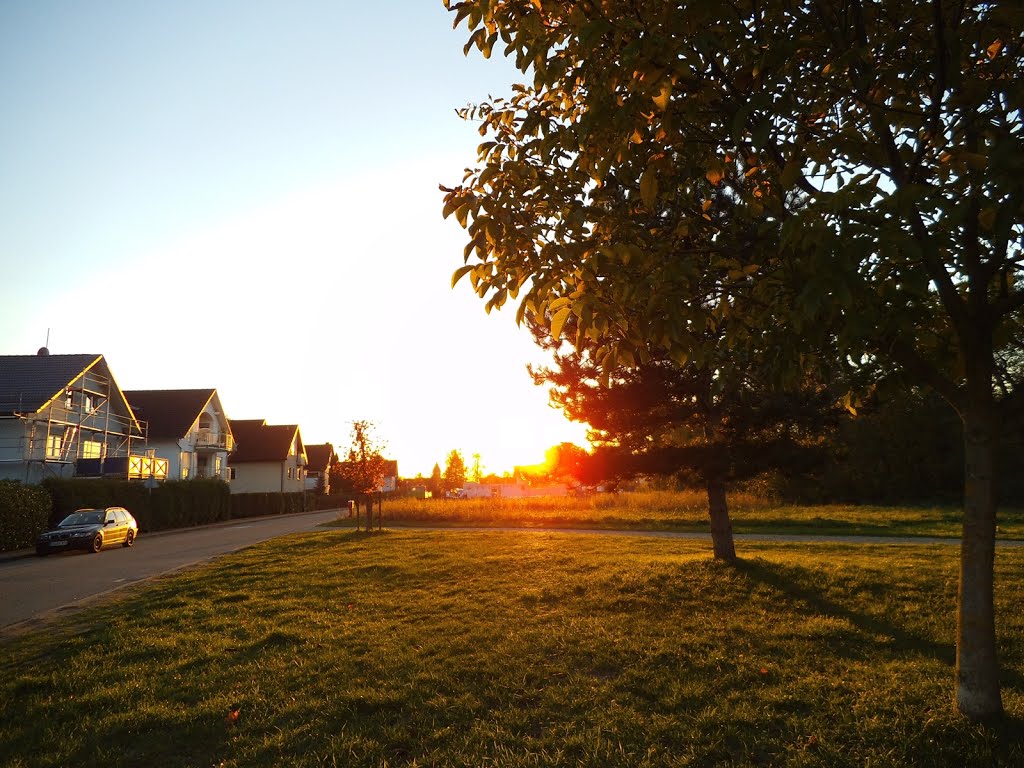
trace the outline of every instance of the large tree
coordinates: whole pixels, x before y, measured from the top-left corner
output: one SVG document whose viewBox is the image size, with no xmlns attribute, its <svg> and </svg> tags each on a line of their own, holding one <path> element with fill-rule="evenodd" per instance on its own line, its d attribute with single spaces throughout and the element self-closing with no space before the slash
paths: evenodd
<svg viewBox="0 0 1024 768">
<path fill-rule="evenodd" d="M 853 365 L 881 363 L 942 394 L 960 413 L 964 433 L 965 491 L 957 629 L 956 701 L 961 713 L 978 720 L 1001 715 L 993 601 L 995 524 L 994 455 L 1004 401 L 1020 399 L 1020 368 L 1005 364 L 1007 345 L 1021 333 L 1024 193 L 1024 7 L 1019 3 L 962 3 L 945 0 L 740 0 L 714 4 L 698 0 L 585 0 L 553 4 L 536 0 L 445 0 L 471 34 L 467 46 L 488 54 L 498 44 L 531 79 L 509 96 L 466 109 L 486 139 L 478 149 L 480 165 L 446 193 L 445 206 L 470 232 L 465 262 L 452 279 L 467 276 L 489 309 L 519 297 L 519 313 L 545 318 L 557 338 L 570 312 L 577 320 L 577 343 L 590 339 L 601 366 L 633 365 L 653 343 L 677 359 L 701 359 L 700 333 L 711 316 L 703 296 L 693 302 L 693 288 L 709 259 L 750 287 L 741 302 L 725 294 L 718 311 L 732 315 L 731 344 L 786 326 L 811 350 L 828 337 Z M 781 236 L 744 258 L 732 233 L 749 227 L 778 229 Z M 780 346 L 778 368 L 796 370 L 810 361 Z M 610 193 L 629 199 L 632 209 L 604 204 Z M 723 221 L 715 211 L 727 201 L 731 211 Z"/>
</svg>

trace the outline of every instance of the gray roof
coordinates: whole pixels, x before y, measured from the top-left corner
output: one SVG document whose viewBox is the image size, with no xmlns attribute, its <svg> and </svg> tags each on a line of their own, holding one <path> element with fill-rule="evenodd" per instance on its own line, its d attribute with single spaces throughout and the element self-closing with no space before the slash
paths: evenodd
<svg viewBox="0 0 1024 768">
<path fill-rule="evenodd" d="M 22 355 L 0 356 L 0 415 L 11 415 L 17 413 L 35 413 L 61 392 L 86 370 L 103 358 L 97 354 L 72 354 L 68 355 Z"/>
</svg>

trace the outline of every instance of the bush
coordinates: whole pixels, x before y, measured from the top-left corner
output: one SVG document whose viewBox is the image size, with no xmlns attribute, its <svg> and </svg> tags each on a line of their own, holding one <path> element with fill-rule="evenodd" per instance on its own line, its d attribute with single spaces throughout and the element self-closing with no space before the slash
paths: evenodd
<svg viewBox="0 0 1024 768">
<path fill-rule="evenodd" d="M 18 481 L 0 480 L 0 551 L 10 551 L 33 546 L 37 535 L 46 529 L 52 503 L 49 494 L 43 489 L 37 486 L 24 485 Z"/>
</svg>

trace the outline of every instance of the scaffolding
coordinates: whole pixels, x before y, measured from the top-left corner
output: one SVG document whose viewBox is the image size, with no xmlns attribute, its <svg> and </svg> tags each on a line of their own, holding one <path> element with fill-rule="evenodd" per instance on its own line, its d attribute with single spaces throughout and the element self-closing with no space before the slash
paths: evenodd
<svg viewBox="0 0 1024 768">
<path fill-rule="evenodd" d="M 25 482 L 50 476 L 63 477 L 75 475 L 127 477 L 131 479 L 166 479 L 167 459 L 156 459 L 151 451 L 140 452 L 136 449 L 147 444 L 147 426 L 128 415 L 115 413 L 111 407 L 118 390 L 110 377 L 90 369 L 52 398 L 44 407 L 33 413 L 23 413 L 12 407 L 13 415 L 2 418 L 19 420 L 24 427 L 20 435 L 8 435 L 8 441 L 17 441 L 18 445 L 0 448 L 3 463 L 25 463 Z"/>
</svg>

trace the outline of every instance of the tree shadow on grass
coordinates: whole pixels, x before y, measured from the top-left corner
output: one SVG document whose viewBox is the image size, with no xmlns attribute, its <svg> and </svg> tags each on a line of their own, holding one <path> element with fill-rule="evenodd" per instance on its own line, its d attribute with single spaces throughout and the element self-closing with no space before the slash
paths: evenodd
<svg viewBox="0 0 1024 768">
<path fill-rule="evenodd" d="M 741 559 L 734 564 L 738 572 L 773 590 L 802 612 L 843 620 L 860 630 L 860 635 L 847 634 L 837 643 L 831 643 L 833 649 L 853 658 L 863 657 L 866 643 L 874 645 L 877 649 L 917 655 L 933 659 L 951 667 L 955 661 L 955 646 L 951 643 L 941 643 L 908 631 L 886 617 L 855 610 L 825 597 L 820 590 L 813 588 L 814 575 L 811 571 L 790 566 L 781 566 L 758 559 Z"/>
</svg>

